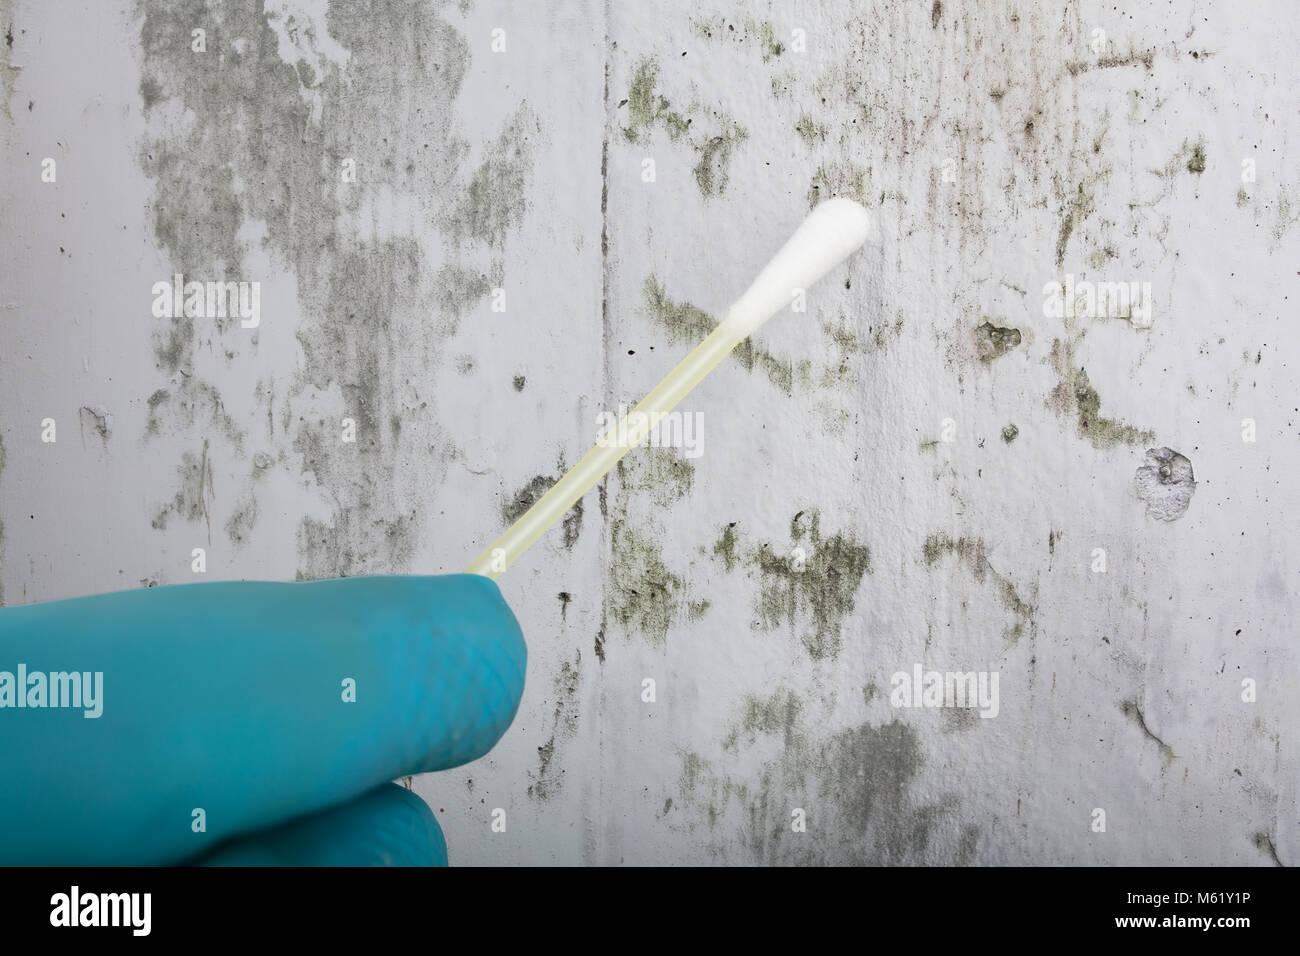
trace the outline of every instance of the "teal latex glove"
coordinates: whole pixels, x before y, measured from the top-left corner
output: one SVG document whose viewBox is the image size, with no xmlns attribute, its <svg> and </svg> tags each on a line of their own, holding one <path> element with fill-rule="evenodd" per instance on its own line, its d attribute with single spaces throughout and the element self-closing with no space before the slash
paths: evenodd
<svg viewBox="0 0 1300 956">
<path fill-rule="evenodd" d="M 31 702 L 33 673 L 100 672 L 96 718 L 83 707 L 0 707 L 0 864 L 147 865 L 196 860 L 231 864 L 446 863 L 445 844 L 431 812 L 419 797 L 386 782 L 405 775 L 451 768 L 484 756 L 508 728 L 517 710 L 524 683 L 526 650 L 517 622 L 493 581 L 473 574 L 432 577 L 386 576 L 297 583 L 225 582 L 138 590 L 0 610 L 0 671 L 14 674 L 25 664 Z M 6 704 L 4 676 L 0 672 L 0 706 Z"/>
</svg>

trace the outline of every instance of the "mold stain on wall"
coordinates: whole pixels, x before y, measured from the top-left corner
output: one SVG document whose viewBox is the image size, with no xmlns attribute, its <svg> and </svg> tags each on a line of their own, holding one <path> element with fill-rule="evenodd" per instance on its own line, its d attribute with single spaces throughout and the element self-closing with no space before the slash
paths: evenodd
<svg viewBox="0 0 1300 956">
<path fill-rule="evenodd" d="M 531 782 L 527 788 L 528 797 L 545 802 L 560 792 L 566 771 L 563 766 L 562 751 L 565 743 L 576 735 L 579 721 L 578 696 L 581 680 L 581 651 L 575 651 L 573 660 L 562 660 L 551 686 L 551 697 L 555 700 L 551 711 L 547 740 L 537 747 L 538 759 L 537 769 L 528 775 Z M 550 705 L 552 701 L 548 700 L 544 703 Z"/>
<path fill-rule="evenodd" d="M 963 865 L 973 860 L 981 833 L 977 825 L 955 825 L 960 803 L 953 793 L 931 802 L 915 798 L 912 791 L 925 762 L 920 734 L 911 725 L 895 720 L 883 724 L 855 723 L 838 730 L 827 730 L 820 707 L 790 689 L 777 689 L 768 695 L 746 695 L 722 742 L 722 757 L 711 761 L 695 751 L 683 752 L 676 792 L 668 797 L 678 809 L 691 812 L 683 825 L 703 841 L 718 860 L 758 864 L 896 865 L 941 862 Z M 758 759 L 758 771 L 739 777 L 726 770 L 739 758 Z M 794 832 L 795 809 L 805 813 L 806 832 Z"/>
<path fill-rule="evenodd" d="M 472 146 L 459 137 L 455 105 L 470 54 L 465 39 L 439 15 L 443 4 L 330 2 L 321 23 L 240 2 L 140 0 L 142 65 L 139 89 L 149 129 L 139 159 L 154 188 L 154 229 L 170 269 L 195 279 L 259 280 L 246 272 L 249 225 L 262 232 L 261 248 L 295 276 L 303 321 L 296 333 L 302 356 L 299 376 L 284 395 L 272 460 L 296 450 L 305 481 L 320 488 L 334 508 L 329 519 L 304 518 L 299 530 L 300 578 L 402 570 L 412 553 L 430 491 L 441 479 L 450 450 L 425 397 L 404 385 L 432 380 L 441 359 L 436 346 L 501 276 L 500 248 L 525 215 L 536 117 L 521 103 L 473 170 L 464 169 Z M 150 395 L 149 433 L 201 431 L 206 440 L 222 405 L 218 389 L 195 373 L 197 350 L 211 344 L 232 363 L 257 346 L 257 338 L 229 321 L 160 320 L 155 340 L 160 381 Z M 359 214 L 369 201 L 390 191 L 409 197 L 444 236 L 440 249 L 411 234 L 372 235 Z M 258 510 L 251 483 L 236 496 L 228 530 L 242 542 L 251 535 Z M 356 421 L 356 444 L 342 443 L 341 419 Z M 206 30 L 206 53 L 191 50 L 191 29 Z M 228 430 L 218 455 L 242 455 Z M 345 63 L 331 59 L 330 49 L 346 50 Z"/>
<path fill-rule="evenodd" d="M 628 144 L 646 144 L 656 130 L 666 131 L 671 142 L 685 142 L 699 158 L 692 170 L 701 197 L 707 198 L 724 194 L 730 179 L 730 168 L 734 151 L 748 139 L 748 131 L 724 111 L 703 106 L 697 100 L 683 109 L 677 109 L 657 88 L 660 72 L 659 64 L 652 57 L 639 61 L 630 80 L 628 94 L 618 105 L 627 109 L 627 122 L 621 129 Z"/>
<path fill-rule="evenodd" d="M 765 632 L 785 628 L 797 636 L 811 660 L 834 660 L 842 646 L 842 624 L 855 608 L 856 595 L 864 576 L 871 572 L 871 550 L 845 530 L 824 537 L 818 510 L 796 512 L 790 523 L 790 544 L 778 546 L 768 541 L 748 547 L 742 543 L 736 522 L 723 526 L 711 552 L 729 573 L 742 563 L 758 578 L 754 610 L 756 627 Z"/>
</svg>

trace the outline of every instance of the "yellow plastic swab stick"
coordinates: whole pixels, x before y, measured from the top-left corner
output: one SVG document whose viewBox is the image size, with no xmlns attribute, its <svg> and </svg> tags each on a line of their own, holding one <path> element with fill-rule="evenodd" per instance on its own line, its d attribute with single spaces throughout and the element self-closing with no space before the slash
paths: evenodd
<svg viewBox="0 0 1300 956">
<path fill-rule="evenodd" d="M 860 247 L 872 235 L 872 220 L 866 209 L 849 199 L 835 198 L 819 204 L 729 310 L 714 330 L 693 350 L 632 410 L 606 432 L 592 449 L 468 567 L 465 571 L 496 578 L 551 526 L 557 523 L 575 502 L 587 492 L 631 449 L 645 439 L 665 415 L 738 345 L 770 318 Z"/>
</svg>

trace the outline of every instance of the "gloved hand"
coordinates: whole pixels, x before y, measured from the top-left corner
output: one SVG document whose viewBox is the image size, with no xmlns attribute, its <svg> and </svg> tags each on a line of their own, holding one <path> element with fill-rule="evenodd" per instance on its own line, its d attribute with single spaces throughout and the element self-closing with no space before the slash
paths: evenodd
<svg viewBox="0 0 1300 956">
<path fill-rule="evenodd" d="M 512 722 L 523 690 L 526 650 L 517 622 L 493 581 L 473 574 L 432 577 L 386 576 L 297 583 L 228 582 L 145 589 L 0 610 L 0 864 L 147 865 L 189 861 L 244 864 L 446 864 L 446 847 L 433 814 L 419 797 L 387 781 L 410 774 L 450 768 L 486 755 Z M 17 687 L 21 664 L 28 687 Z"/>
</svg>

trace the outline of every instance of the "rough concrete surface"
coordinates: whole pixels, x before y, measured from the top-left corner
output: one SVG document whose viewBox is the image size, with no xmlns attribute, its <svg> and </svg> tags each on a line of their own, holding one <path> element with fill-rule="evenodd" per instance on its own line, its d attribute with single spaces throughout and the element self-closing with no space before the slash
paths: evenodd
<svg viewBox="0 0 1300 956">
<path fill-rule="evenodd" d="M 206 549 L 208 579 L 457 572 L 595 441 L 600 414 L 641 397 L 699 338 L 814 203 L 846 194 L 874 211 L 881 239 L 808 293 L 806 313 L 778 317 L 687 400 L 703 425 L 702 453 L 640 448 L 500 581 L 530 640 L 528 685 L 517 723 L 487 759 L 417 780 L 459 863 L 1291 864 L 1300 861 L 1298 604 L 1300 203 L 1299 24 L 1292 3 L 843 0 L 821 3 L 222 0 L 0 0 L 4 220 L 0 239 L 0 599 L 8 605 L 193 580 L 191 551 Z M 153 284 L 185 280 L 259 283 L 260 321 L 156 316 Z M 924 670 L 997 673 L 999 711 L 897 706 L 893 674 Z"/>
</svg>

